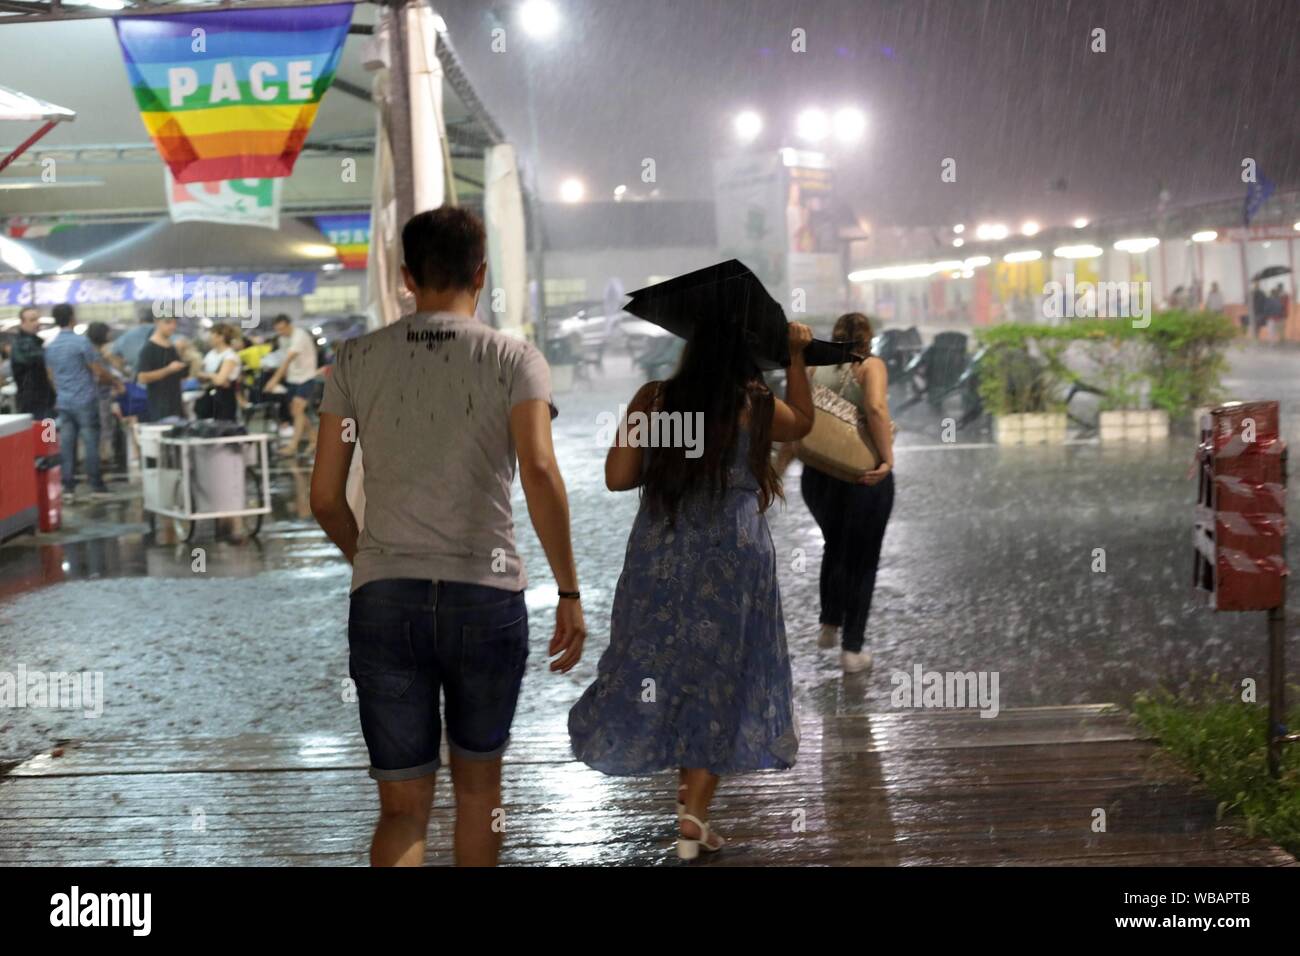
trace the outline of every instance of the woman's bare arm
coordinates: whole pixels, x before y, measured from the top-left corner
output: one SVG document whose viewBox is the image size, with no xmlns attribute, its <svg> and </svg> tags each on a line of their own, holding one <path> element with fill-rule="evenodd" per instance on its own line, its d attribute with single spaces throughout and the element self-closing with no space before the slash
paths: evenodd
<svg viewBox="0 0 1300 956">
<path fill-rule="evenodd" d="M 801 439 L 812 429 L 814 413 L 809 372 L 804 362 L 803 349 L 811 339 L 811 331 L 806 325 L 790 323 L 790 343 L 791 363 L 787 370 L 786 401 L 775 399 L 771 435 L 773 442 L 789 442 Z"/>
<path fill-rule="evenodd" d="M 627 431 L 625 424 L 628 416 L 636 412 L 644 413 L 648 411 L 661 382 L 651 381 L 642 386 L 632 400 L 607 455 L 605 470 L 607 488 L 612 491 L 630 490 L 640 486 L 642 478 L 642 449 L 638 447 L 628 447 L 620 445 L 620 436 Z"/>
<path fill-rule="evenodd" d="M 880 465 L 861 479 L 863 483 L 873 484 L 884 478 L 894 466 L 893 431 L 887 396 L 888 384 L 888 373 L 884 363 L 879 357 L 871 356 L 864 360 L 856 371 L 863 396 L 863 405 L 868 431 L 880 456 Z"/>
</svg>

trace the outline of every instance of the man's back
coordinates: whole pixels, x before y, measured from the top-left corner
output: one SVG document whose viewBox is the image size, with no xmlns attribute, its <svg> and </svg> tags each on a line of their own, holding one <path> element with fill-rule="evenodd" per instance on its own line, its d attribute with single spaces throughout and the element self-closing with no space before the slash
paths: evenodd
<svg viewBox="0 0 1300 956">
<path fill-rule="evenodd" d="M 95 403 L 98 397 L 94 377 L 89 365 L 98 361 L 98 355 L 88 340 L 65 326 L 44 349 L 45 362 L 53 378 L 60 407 L 80 406 Z"/>
<path fill-rule="evenodd" d="M 423 578 L 481 584 L 512 590 L 523 589 L 527 580 L 515 548 L 510 502 L 516 454 L 510 430 L 510 408 L 531 399 L 551 400 L 549 372 L 540 352 L 527 343 L 502 334 L 466 315 L 416 314 L 342 346 L 328 381 L 320 411 L 353 420 L 364 457 L 366 509 L 354 567 L 352 589 L 383 578 Z"/>
</svg>

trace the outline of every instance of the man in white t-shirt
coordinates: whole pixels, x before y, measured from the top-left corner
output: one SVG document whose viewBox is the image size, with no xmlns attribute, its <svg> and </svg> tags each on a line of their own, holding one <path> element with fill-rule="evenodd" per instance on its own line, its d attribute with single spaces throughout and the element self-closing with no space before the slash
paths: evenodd
<svg viewBox="0 0 1300 956">
<path fill-rule="evenodd" d="M 296 455 L 304 436 L 309 438 L 309 452 L 315 452 L 316 436 L 308 418 L 307 413 L 317 374 L 317 355 L 315 342 L 305 330 L 295 327 L 287 315 L 281 314 L 276 317 L 273 323 L 283 355 L 279 366 L 265 387 L 265 391 L 271 391 L 284 379 L 290 396 L 290 409 L 294 425 L 292 444 L 280 448 L 281 455 Z"/>
<path fill-rule="evenodd" d="M 496 865 L 501 847 L 501 770 L 528 658 L 528 579 L 515 542 L 511 487 L 518 474 L 534 528 L 558 587 L 550 671 L 567 674 L 580 660 L 586 632 L 572 547 L 567 492 L 554 454 L 550 370 L 537 347 L 482 324 L 475 316 L 487 274 L 485 229 L 480 219 L 463 208 L 445 206 L 414 215 L 402 230 L 403 277 L 417 312 L 339 347 L 320 407 L 320 440 L 311 483 L 311 509 L 323 529 L 354 568 L 347 622 L 350 672 L 382 810 L 370 851 L 374 865 L 420 865 L 424 858 L 436 772 L 441 766 L 443 716 L 456 806 L 454 854 L 457 865 Z M 351 509 L 345 489 L 356 448 L 364 449 L 365 521 Z"/>
</svg>

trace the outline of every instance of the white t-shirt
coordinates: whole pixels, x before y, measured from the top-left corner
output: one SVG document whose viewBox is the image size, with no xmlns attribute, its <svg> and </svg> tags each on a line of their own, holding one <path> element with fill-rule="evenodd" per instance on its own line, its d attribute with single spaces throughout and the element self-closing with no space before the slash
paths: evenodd
<svg viewBox="0 0 1300 956">
<path fill-rule="evenodd" d="M 281 337 L 282 347 L 288 352 L 294 352 L 295 356 L 289 366 L 285 376 L 286 381 L 292 385 L 302 384 L 314 378 L 317 371 L 317 356 L 315 340 L 302 328 L 294 328 L 286 344 Z"/>
<path fill-rule="evenodd" d="M 521 591 L 528 583 L 515 542 L 511 498 L 517 455 L 509 426 L 512 407 L 527 400 L 545 400 L 554 416 L 549 369 L 541 353 L 531 344 L 505 335 L 471 317 L 450 313 L 419 313 L 341 345 L 328 375 L 320 411 L 355 421 L 357 441 L 364 452 L 364 520 L 354 564 L 352 590 L 385 577 L 447 580 Z"/>
<path fill-rule="evenodd" d="M 232 349 L 228 347 L 220 351 L 214 348 L 208 351 L 203 360 L 203 369 L 206 374 L 214 375 L 219 372 L 223 364 L 229 359 L 234 359 L 235 367 L 226 380 L 233 381 L 237 379 L 240 373 L 241 363 L 237 353 Z"/>
</svg>

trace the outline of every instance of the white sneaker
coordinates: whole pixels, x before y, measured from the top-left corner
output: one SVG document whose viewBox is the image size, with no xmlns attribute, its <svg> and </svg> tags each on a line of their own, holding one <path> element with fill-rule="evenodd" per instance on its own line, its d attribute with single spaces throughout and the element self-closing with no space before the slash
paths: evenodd
<svg viewBox="0 0 1300 956">
<path fill-rule="evenodd" d="M 831 648 L 839 646 L 840 642 L 839 633 L 840 629 L 836 626 L 825 624 L 821 624 L 818 638 L 818 647 L 825 649 Z"/>
<path fill-rule="evenodd" d="M 858 673 L 866 670 L 871 667 L 873 660 L 871 652 L 864 648 L 861 652 L 841 651 L 841 663 L 844 673 L 849 674 Z"/>
</svg>

